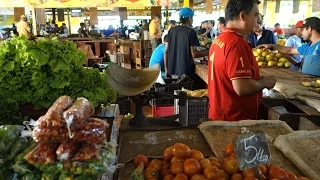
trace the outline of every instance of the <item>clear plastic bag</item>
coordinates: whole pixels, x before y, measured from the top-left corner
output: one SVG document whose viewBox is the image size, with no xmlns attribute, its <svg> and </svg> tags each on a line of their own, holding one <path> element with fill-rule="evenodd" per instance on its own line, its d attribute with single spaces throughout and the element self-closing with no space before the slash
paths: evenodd
<svg viewBox="0 0 320 180">
<path fill-rule="evenodd" d="M 57 159 L 60 161 L 67 161 L 72 159 L 78 150 L 81 144 L 80 144 L 76 142 L 64 141 L 66 142 L 62 143 L 56 151 Z"/>
<path fill-rule="evenodd" d="M 73 134 L 71 134 L 71 126 L 78 126 L 82 124 L 88 117 L 94 113 L 94 107 L 90 104 L 88 100 L 84 98 L 78 98 L 70 108 L 63 113 L 63 117 L 65 121 L 67 124 L 68 131 L 69 133 L 69 137 L 72 138 L 73 136 Z"/>
<path fill-rule="evenodd" d="M 28 153 L 25 157 L 25 158 L 29 164 L 35 165 L 38 164 L 51 164 L 56 162 L 56 151 L 60 144 L 52 143 L 48 144 L 38 144 L 38 146 L 32 151 Z"/>
<path fill-rule="evenodd" d="M 80 149 L 75 155 L 72 160 L 73 161 L 86 161 L 100 158 L 100 149 L 102 148 L 92 144 L 83 144 Z"/>
<path fill-rule="evenodd" d="M 73 102 L 72 101 L 71 97 L 67 96 L 62 96 L 58 98 L 48 110 L 46 114 L 44 116 L 40 117 L 36 124 L 38 124 L 40 128 L 44 128 L 61 127 L 65 126 L 66 123 L 65 122 L 63 119 L 63 112 L 70 108 L 71 107 Z"/>
</svg>

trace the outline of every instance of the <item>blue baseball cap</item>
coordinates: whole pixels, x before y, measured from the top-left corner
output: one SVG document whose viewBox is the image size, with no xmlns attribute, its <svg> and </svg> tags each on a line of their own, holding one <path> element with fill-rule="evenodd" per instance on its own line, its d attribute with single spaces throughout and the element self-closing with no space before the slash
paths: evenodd
<svg viewBox="0 0 320 180">
<path fill-rule="evenodd" d="M 183 17 L 181 18 L 189 18 L 194 16 L 194 12 L 191 8 L 185 7 L 183 8 L 179 11 L 179 15 Z"/>
</svg>

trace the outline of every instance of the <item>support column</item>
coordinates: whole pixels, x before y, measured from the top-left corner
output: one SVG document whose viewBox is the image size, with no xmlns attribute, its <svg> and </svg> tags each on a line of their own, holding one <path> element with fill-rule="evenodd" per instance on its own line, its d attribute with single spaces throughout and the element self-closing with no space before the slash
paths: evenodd
<svg viewBox="0 0 320 180">
<path fill-rule="evenodd" d="M 155 7 L 151 7 L 151 19 L 153 19 L 153 17 L 157 14 L 162 15 L 161 12 L 161 6 L 153 6 Z"/>
<path fill-rule="evenodd" d="M 69 34 L 71 35 L 71 27 L 70 14 L 70 10 L 68 7 L 67 11 L 67 15 L 68 23 Z"/>
<path fill-rule="evenodd" d="M 98 24 L 98 15 L 97 12 L 98 14 L 97 9 L 96 7 L 90 7 L 89 10 L 90 21 L 90 25 L 94 25 Z"/>
<path fill-rule="evenodd" d="M 183 0 L 183 6 L 186 7 L 193 8 L 193 0 Z"/>
<path fill-rule="evenodd" d="M 54 8 L 52 8 L 52 17 L 53 15 L 52 22 L 53 20 L 56 24 L 56 9 Z"/>
<path fill-rule="evenodd" d="M 213 1 L 211 0 L 206 0 L 206 14 L 212 14 L 213 8 Z"/>
<path fill-rule="evenodd" d="M 37 36 L 37 28 L 36 13 L 35 8 L 32 8 L 32 23 L 33 35 L 36 36 Z"/>
<path fill-rule="evenodd" d="M 224 7 L 227 5 L 228 1 L 229 0 L 221 0 L 221 1 L 220 5 Z"/>
</svg>

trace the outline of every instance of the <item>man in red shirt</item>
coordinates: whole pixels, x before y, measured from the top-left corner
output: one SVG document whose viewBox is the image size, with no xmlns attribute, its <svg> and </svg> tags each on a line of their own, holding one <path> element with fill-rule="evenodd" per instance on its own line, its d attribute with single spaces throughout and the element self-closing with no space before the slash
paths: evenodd
<svg viewBox="0 0 320 180">
<path fill-rule="evenodd" d="M 276 33 L 276 36 L 280 36 L 285 34 L 283 29 L 281 28 L 279 23 L 277 23 L 274 25 L 274 29 L 275 28 L 273 32 Z"/>
<path fill-rule="evenodd" d="M 217 39 L 213 43 L 210 48 L 209 59 L 208 89 L 210 102 L 209 114 L 209 118 L 216 120 L 235 121 L 249 119 L 257 119 L 257 115 L 258 109 L 262 101 L 262 89 L 266 88 L 270 89 L 273 88 L 276 82 L 275 78 L 271 76 L 260 77 L 259 69 L 256 61 L 253 55 L 250 44 L 246 41 L 244 37 L 251 33 L 256 25 L 259 14 L 258 4 L 261 3 L 257 0 L 229 0 L 225 10 L 225 18 L 227 22 L 227 26 Z"/>
</svg>

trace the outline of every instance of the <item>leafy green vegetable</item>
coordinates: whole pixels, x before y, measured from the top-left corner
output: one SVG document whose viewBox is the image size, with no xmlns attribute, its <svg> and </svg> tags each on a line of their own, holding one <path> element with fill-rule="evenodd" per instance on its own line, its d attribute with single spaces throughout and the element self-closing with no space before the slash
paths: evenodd
<svg viewBox="0 0 320 180">
<path fill-rule="evenodd" d="M 3 125 L 1 126 L 0 127 L 0 158 L 2 158 L 4 156 L 11 146 L 20 135 L 21 131 L 24 127 L 23 126 L 13 125 Z"/>
<path fill-rule="evenodd" d="M 109 87 L 106 81 L 106 73 L 101 73 L 96 69 L 86 69 L 82 67 L 85 61 L 85 55 L 77 49 L 76 44 L 70 41 L 60 41 L 56 38 L 50 39 L 41 38 L 36 41 L 27 40 L 26 37 L 15 37 L 9 41 L 4 41 L 0 43 L 0 110 L 0 124 L 21 124 L 22 120 L 18 121 L 20 114 L 18 113 L 20 105 L 28 104 L 32 104 L 38 109 L 45 108 L 49 108 L 54 101 L 60 96 L 64 95 L 68 95 L 75 99 L 78 97 L 86 97 L 95 107 L 100 103 L 114 102 L 117 94 Z"/>
</svg>

